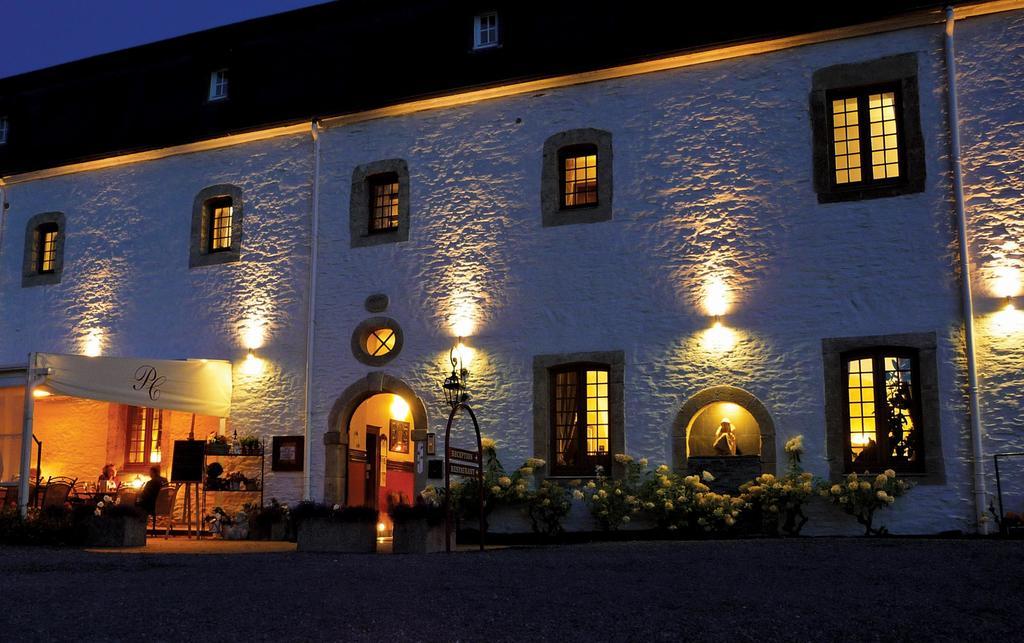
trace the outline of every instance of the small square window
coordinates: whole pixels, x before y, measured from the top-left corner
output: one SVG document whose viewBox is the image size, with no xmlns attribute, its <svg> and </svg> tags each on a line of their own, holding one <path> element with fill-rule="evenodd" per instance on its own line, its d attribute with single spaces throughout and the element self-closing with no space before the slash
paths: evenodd
<svg viewBox="0 0 1024 643">
<path fill-rule="evenodd" d="M 9 124 L 8 118 L 5 116 L 0 117 L 0 144 L 6 144 L 8 140 Z"/>
<path fill-rule="evenodd" d="M 221 69 L 211 72 L 209 90 L 209 101 L 225 100 L 228 96 L 228 69 Z"/>
<path fill-rule="evenodd" d="M 598 205 L 598 151 L 596 145 L 580 145 L 566 148 L 560 151 L 561 192 L 562 196 L 561 207 L 565 209 Z"/>
<path fill-rule="evenodd" d="M 474 49 L 483 49 L 499 46 L 499 37 L 498 16 L 497 12 L 488 12 L 475 16 L 474 21 Z"/>
<path fill-rule="evenodd" d="M 385 232 L 397 229 L 399 225 L 400 186 L 397 173 L 388 173 L 369 177 L 370 212 L 369 233 Z"/>
</svg>

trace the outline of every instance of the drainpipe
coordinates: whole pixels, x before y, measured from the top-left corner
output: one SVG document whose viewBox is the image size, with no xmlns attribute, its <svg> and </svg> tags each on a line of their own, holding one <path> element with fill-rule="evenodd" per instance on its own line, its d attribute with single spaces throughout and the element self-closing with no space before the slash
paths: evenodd
<svg viewBox="0 0 1024 643">
<path fill-rule="evenodd" d="M 3 242 L 5 237 L 5 233 L 9 206 L 8 199 L 8 189 L 5 183 L 0 179 L 0 257 L 3 257 Z"/>
<path fill-rule="evenodd" d="M 973 464 L 973 489 L 977 524 L 980 532 L 987 534 L 987 523 L 980 518 L 986 514 L 986 486 L 984 472 L 981 413 L 979 403 L 974 324 L 974 313 L 969 250 L 969 242 L 964 198 L 962 172 L 954 36 L 955 17 L 953 6 L 947 6 L 945 10 L 945 48 L 948 90 L 948 112 L 951 143 L 951 165 L 954 183 L 954 192 L 960 247 L 962 299 L 962 313 L 964 318 L 970 413 L 970 429 Z"/>
<path fill-rule="evenodd" d="M 311 481 L 312 473 L 311 458 L 313 430 L 312 424 L 313 404 L 312 387 L 315 326 L 315 308 L 317 285 L 319 226 L 320 147 L 320 123 L 314 118 L 311 122 L 311 134 L 313 142 L 314 169 L 313 176 L 312 215 L 310 238 L 310 257 L 308 295 L 306 355 L 304 386 L 305 410 L 305 423 L 303 493 L 303 499 L 311 499 Z"/>
</svg>

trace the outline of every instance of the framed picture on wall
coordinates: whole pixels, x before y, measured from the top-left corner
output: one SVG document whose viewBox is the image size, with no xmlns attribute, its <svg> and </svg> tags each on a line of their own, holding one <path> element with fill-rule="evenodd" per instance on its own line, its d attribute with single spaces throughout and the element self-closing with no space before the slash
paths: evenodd
<svg viewBox="0 0 1024 643">
<path fill-rule="evenodd" d="M 304 466 L 304 436 L 273 436 L 272 441 L 272 471 L 302 471 Z"/>
<path fill-rule="evenodd" d="M 389 440 L 390 446 L 390 451 L 398 453 L 410 453 L 410 426 L 409 422 L 401 421 L 392 419 L 390 422 Z"/>
</svg>

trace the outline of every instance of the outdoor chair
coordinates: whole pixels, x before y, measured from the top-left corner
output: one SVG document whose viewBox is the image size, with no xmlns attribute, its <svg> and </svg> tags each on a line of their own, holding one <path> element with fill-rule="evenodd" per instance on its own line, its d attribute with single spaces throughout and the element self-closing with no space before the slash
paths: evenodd
<svg viewBox="0 0 1024 643">
<path fill-rule="evenodd" d="M 169 485 L 160 489 L 152 516 L 152 526 L 153 534 L 156 535 L 157 531 L 157 518 L 166 518 L 167 522 L 167 526 L 164 538 L 168 538 L 174 523 L 174 512 L 176 501 L 176 496 L 178 489 L 178 485 Z"/>
<path fill-rule="evenodd" d="M 63 507 L 67 501 L 77 481 L 75 478 L 59 477 L 50 477 L 42 491 L 41 508 L 58 507 Z"/>
</svg>

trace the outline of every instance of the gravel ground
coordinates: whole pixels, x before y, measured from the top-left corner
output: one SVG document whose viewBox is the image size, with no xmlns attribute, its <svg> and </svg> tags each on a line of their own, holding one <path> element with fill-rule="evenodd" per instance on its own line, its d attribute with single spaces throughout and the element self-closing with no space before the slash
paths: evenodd
<svg viewBox="0 0 1024 643">
<path fill-rule="evenodd" d="M 0 551 L 0 637 L 6 641 L 105 640 L 239 641 L 244 640 L 556 640 L 561 642 L 592 640 L 966 640 L 1021 639 L 1024 635 L 1024 541 L 861 539 L 802 539 L 615 543 L 418 556 L 257 553 L 241 555 L 121 554 L 80 551 L 6 548 Z"/>
</svg>

